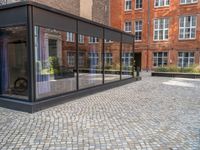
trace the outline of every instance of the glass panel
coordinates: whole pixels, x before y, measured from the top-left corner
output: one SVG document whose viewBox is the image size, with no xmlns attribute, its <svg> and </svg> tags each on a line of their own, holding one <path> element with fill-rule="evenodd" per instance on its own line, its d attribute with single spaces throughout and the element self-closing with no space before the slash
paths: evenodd
<svg viewBox="0 0 200 150">
<path fill-rule="evenodd" d="M 84 35 L 85 39 L 86 40 L 84 44 L 79 44 L 79 84 L 79 88 L 82 89 L 94 86 L 103 84 L 102 64 L 103 63 L 102 58 L 102 39 L 100 39 L 96 37 L 91 37 Z M 82 60 L 80 60 L 81 56 L 83 59 L 84 57 L 85 63 L 81 63 L 84 61 Z"/>
<path fill-rule="evenodd" d="M 37 47 L 37 45 L 35 45 L 36 80 L 36 95 L 37 99 L 56 95 L 61 94 L 68 92 L 75 91 L 76 89 L 76 60 L 75 62 L 76 54 L 76 44 L 73 40 L 69 40 L 71 36 L 71 39 L 75 39 L 75 35 L 76 34 L 67 32 L 59 31 L 58 30 L 39 27 L 36 26 L 34 29 L 35 29 L 35 43 L 39 43 Z"/>
<path fill-rule="evenodd" d="M 0 68 L 1 78 L 1 86 L 2 92 L 1 90 L 1 95 L 6 96 L 13 97 L 21 99 L 27 99 L 28 97 L 28 69 L 27 48 L 27 28 L 22 26 L 20 27 L 14 27 L 0 28 L 0 47 L 1 59 L 0 57 L 1 64 Z"/>
<path fill-rule="evenodd" d="M 120 42 L 112 41 L 112 43 L 105 43 L 105 48 L 104 46 L 105 52 L 106 53 L 111 53 L 112 55 L 112 64 L 110 65 L 105 64 L 105 83 L 116 81 L 120 80 Z M 108 40 L 110 39 L 105 39 Z"/>
<path fill-rule="evenodd" d="M 122 46 L 122 79 L 131 78 L 133 74 L 133 48 L 132 44 L 127 43 L 123 43 Z"/>
</svg>

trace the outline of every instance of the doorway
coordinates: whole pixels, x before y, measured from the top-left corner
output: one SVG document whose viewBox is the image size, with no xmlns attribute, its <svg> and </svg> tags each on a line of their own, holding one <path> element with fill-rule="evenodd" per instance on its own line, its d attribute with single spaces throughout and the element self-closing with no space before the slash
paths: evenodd
<svg viewBox="0 0 200 150">
<path fill-rule="evenodd" d="M 136 53 L 134 54 L 135 58 L 135 70 L 137 70 L 138 66 L 140 71 L 141 71 L 141 63 L 142 57 L 141 59 L 142 55 L 141 53 Z"/>
</svg>

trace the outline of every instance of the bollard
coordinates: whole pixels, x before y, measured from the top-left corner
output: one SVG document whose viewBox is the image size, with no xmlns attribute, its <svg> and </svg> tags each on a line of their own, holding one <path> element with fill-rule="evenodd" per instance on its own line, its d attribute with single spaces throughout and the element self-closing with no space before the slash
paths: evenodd
<svg viewBox="0 0 200 150">
<path fill-rule="evenodd" d="M 137 66 L 136 75 L 138 78 L 140 75 L 140 67 Z"/>
</svg>

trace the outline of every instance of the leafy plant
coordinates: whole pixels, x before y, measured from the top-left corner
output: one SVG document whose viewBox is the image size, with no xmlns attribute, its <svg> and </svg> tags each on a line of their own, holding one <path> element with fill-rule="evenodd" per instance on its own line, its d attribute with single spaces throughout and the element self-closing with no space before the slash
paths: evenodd
<svg viewBox="0 0 200 150">
<path fill-rule="evenodd" d="M 190 73 L 200 73 L 200 66 L 198 65 L 193 65 L 193 66 L 182 68 L 175 66 L 161 67 L 156 68 L 155 71 L 156 72 L 175 72 Z"/>
</svg>

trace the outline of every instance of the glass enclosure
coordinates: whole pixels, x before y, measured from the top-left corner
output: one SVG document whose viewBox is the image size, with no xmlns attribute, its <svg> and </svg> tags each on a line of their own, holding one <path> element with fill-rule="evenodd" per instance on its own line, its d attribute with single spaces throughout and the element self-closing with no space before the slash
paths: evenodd
<svg viewBox="0 0 200 150">
<path fill-rule="evenodd" d="M 105 80 L 104 82 L 106 83 L 120 80 L 120 42 L 109 40 L 107 39 L 106 38 L 104 46 L 105 45 L 104 51 L 105 49 L 104 59 L 105 65 L 104 63 L 105 69 L 105 73 L 104 77 L 105 75 Z"/>
<path fill-rule="evenodd" d="M 19 26 L 17 27 L 12 27 L 0 28 L 0 76 L 1 90 L 0 92 L 1 96 L 12 97 L 22 99 L 27 99 L 28 97 L 28 65 L 27 52 L 28 54 L 27 45 L 27 28 L 24 26 Z"/>
<path fill-rule="evenodd" d="M 1 105 L 4 100 L 10 102 L 11 98 L 13 103 L 17 103 L 21 106 L 27 105 L 28 108 L 39 109 L 34 106 L 53 100 L 53 98 L 62 97 L 68 94 L 75 95 L 78 91 L 87 89 L 88 91 L 92 88 L 106 84 L 108 84 L 133 77 L 133 45 L 134 39 L 133 35 L 110 28 L 94 22 L 59 11 L 55 9 L 43 6 L 41 8 L 40 4 L 30 3 L 25 2 L 20 5 L 15 5 L 5 6 L 9 8 L 0 8 L 0 93 Z M 31 104 L 30 106 L 29 102 L 38 102 Z M 19 102 L 20 99 L 24 102 Z"/>
<path fill-rule="evenodd" d="M 78 58 L 79 64 L 79 89 L 82 89 L 98 85 L 103 84 L 102 63 L 103 65 L 102 56 L 102 39 L 98 38 L 99 37 L 94 37 L 83 35 L 81 36 L 84 36 L 84 42 L 82 43 L 79 42 L 79 60 Z"/>
<path fill-rule="evenodd" d="M 133 75 L 133 45 L 130 43 L 123 43 L 122 46 L 122 79 L 131 78 Z"/>
<path fill-rule="evenodd" d="M 68 92 L 74 91 L 77 89 L 76 84 L 76 75 L 77 77 L 76 64 L 76 38 L 74 33 L 61 31 L 53 29 L 46 28 L 35 26 L 34 31 L 35 29 L 35 55 L 36 77 L 36 97 L 41 98 L 58 95 L 58 94 L 62 94 Z"/>
</svg>

